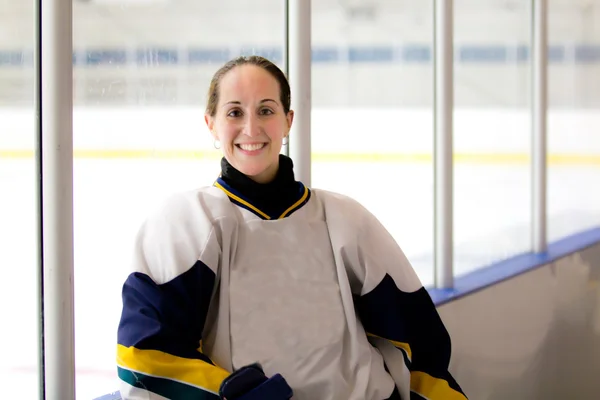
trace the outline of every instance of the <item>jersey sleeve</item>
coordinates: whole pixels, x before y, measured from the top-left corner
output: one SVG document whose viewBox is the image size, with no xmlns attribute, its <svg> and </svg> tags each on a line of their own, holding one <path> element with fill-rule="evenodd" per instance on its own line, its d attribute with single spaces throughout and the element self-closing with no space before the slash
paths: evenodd
<svg viewBox="0 0 600 400">
<path fill-rule="evenodd" d="M 214 364 L 202 351 L 202 336 L 209 307 L 216 283 L 220 247 L 209 219 L 184 199 L 175 202 L 147 220 L 141 228 L 136 239 L 133 267 L 123 286 L 122 293 L 122 313 L 118 328 L 117 365 L 122 399 L 218 399 L 219 385 L 230 373 Z"/>
<path fill-rule="evenodd" d="M 402 250 L 376 217 L 363 208 L 361 213 L 364 217 L 359 228 L 357 261 L 359 265 L 357 276 L 362 284 L 359 293 L 355 293 L 355 303 L 358 315 L 372 343 L 381 351 L 388 369 L 397 376 L 406 373 L 402 381 L 408 380 L 410 384 L 410 400 L 422 399 L 435 400 L 463 400 L 467 397 L 448 370 L 451 353 L 451 342 L 450 337 L 427 291 L 421 284 L 416 274 Z"/>
</svg>

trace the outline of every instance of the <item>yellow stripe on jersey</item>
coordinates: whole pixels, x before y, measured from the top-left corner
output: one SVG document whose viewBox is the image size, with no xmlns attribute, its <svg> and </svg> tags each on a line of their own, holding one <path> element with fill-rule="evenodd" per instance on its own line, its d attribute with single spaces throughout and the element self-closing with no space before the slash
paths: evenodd
<svg viewBox="0 0 600 400">
<path fill-rule="evenodd" d="M 371 333 L 367 333 L 367 336 L 383 339 L 388 341 L 393 344 L 396 348 L 401 349 L 405 352 L 410 362 L 411 360 L 412 362 L 412 352 L 409 344 L 404 342 L 400 342 L 381 337 L 377 335 Z"/>
<path fill-rule="evenodd" d="M 285 217 L 285 216 L 293 211 L 299 207 L 305 201 L 308 196 L 309 191 L 307 187 L 305 185 L 304 189 L 304 193 L 300 199 L 280 215 L 278 219 L 281 219 Z"/>
<path fill-rule="evenodd" d="M 446 380 L 433 377 L 426 373 L 418 371 L 411 371 L 411 391 L 416 393 L 429 400 L 467 400 L 467 398 L 461 393 L 451 388 Z"/>
<path fill-rule="evenodd" d="M 218 393 L 222 381 L 231 374 L 222 368 L 212 365 L 198 359 L 191 359 L 174 356 L 160 351 L 152 350 L 141 350 L 134 347 L 126 347 L 118 344 L 117 353 L 117 362 L 119 367 L 152 376 L 176 381 L 188 384 L 204 389 L 213 393 Z"/>
<path fill-rule="evenodd" d="M 237 196 L 229 191 L 220 184 L 217 182 L 215 182 L 214 185 L 226 193 L 227 196 L 233 199 L 247 207 L 251 209 L 262 216 L 266 219 L 271 219 L 271 217 L 254 206 L 248 202 Z"/>
<path fill-rule="evenodd" d="M 267 220 L 272 220 L 273 218 L 249 202 L 234 194 L 219 183 L 215 181 L 214 186 L 222 190 L 228 197 L 237 202 L 250 209 Z M 301 207 L 306 200 L 309 194 L 309 189 L 304 185 L 304 192 L 300 199 L 291 206 L 286 210 L 278 217 L 275 219 L 283 219 L 289 214 Z"/>
</svg>

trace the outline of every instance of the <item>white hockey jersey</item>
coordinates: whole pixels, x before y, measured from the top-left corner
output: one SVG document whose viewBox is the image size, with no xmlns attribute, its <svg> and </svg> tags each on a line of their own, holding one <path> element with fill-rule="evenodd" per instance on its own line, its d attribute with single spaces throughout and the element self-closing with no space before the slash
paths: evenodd
<svg viewBox="0 0 600 400">
<path fill-rule="evenodd" d="M 176 195 L 144 223 L 137 238 L 133 268 L 123 287 L 123 310 L 118 332 L 118 372 L 123 399 L 218 399 L 219 385 L 233 370 L 258 361 L 269 376 L 280 372 L 293 389 L 295 400 L 467 399 L 449 373 L 450 339 L 427 292 L 422 286 L 401 249 L 375 217 L 353 199 L 330 192 L 308 189 L 298 181 L 298 200 L 290 207 L 269 213 L 258 208 L 219 178 L 214 186 Z"/>
</svg>

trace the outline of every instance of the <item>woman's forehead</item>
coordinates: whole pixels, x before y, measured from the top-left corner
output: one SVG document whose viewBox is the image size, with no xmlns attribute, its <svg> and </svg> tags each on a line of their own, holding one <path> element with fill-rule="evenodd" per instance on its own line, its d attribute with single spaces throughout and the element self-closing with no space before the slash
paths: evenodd
<svg viewBox="0 0 600 400">
<path fill-rule="evenodd" d="M 275 78 L 267 71 L 262 68 L 252 65 L 243 65 L 233 69 L 223 76 L 220 86 L 221 93 L 221 101 L 226 102 L 241 99 L 226 99 L 226 97 L 245 97 L 278 98 L 279 87 Z"/>
</svg>

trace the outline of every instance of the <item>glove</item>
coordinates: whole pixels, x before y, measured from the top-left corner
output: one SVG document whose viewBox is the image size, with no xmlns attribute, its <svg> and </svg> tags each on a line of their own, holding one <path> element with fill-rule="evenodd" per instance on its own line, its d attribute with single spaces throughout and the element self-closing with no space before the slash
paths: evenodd
<svg viewBox="0 0 600 400">
<path fill-rule="evenodd" d="M 291 388 L 279 373 L 270 378 L 266 377 L 260 364 L 253 364 L 239 369 L 226 378 L 222 383 L 219 390 L 219 395 L 221 399 L 232 400 L 287 400 L 291 399 L 293 392 Z"/>
</svg>

